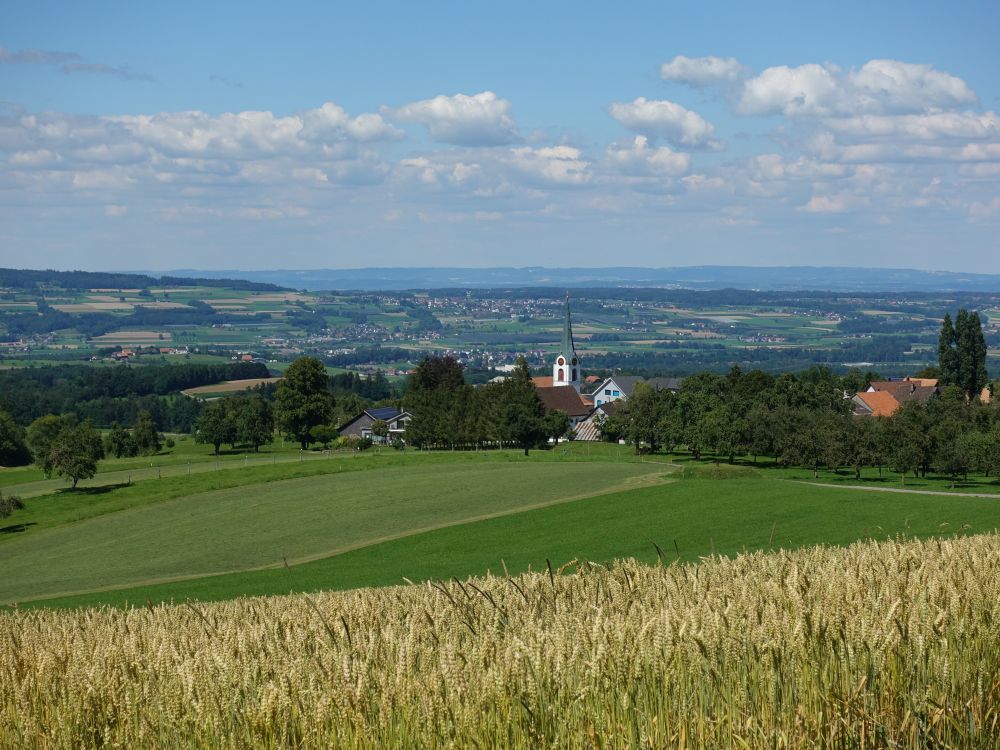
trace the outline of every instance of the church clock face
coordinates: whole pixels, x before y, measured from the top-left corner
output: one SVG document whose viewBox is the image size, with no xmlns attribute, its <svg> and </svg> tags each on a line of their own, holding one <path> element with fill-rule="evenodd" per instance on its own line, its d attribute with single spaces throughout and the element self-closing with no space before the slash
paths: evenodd
<svg viewBox="0 0 1000 750">
<path fill-rule="evenodd" d="M 563 357 L 559 357 L 557 361 L 557 364 L 560 365 L 564 365 L 565 363 L 565 361 Z"/>
</svg>

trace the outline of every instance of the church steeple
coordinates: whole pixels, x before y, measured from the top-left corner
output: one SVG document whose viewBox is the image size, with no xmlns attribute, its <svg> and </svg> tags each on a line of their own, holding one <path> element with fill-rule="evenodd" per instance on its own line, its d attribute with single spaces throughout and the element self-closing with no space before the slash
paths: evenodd
<svg viewBox="0 0 1000 750">
<path fill-rule="evenodd" d="M 580 374 L 579 361 L 573 340 L 571 316 L 568 292 L 565 304 L 565 312 L 561 345 L 560 349 L 553 367 L 553 386 L 572 386 L 579 392 L 580 386 Z"/>
</svg>

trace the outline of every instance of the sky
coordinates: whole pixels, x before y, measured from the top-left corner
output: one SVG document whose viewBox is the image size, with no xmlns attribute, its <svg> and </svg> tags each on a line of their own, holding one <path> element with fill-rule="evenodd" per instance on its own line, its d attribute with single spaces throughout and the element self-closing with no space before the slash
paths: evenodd
<svg viewBox="0 0 1000 750">
<path fill-rule="evenodd" d="M 748 2 L 546 3 L 46 2 L 0 3 L 0 266 L 97 270 L 336 268 L 379 266 L 525 266 L 834 265 L 1000 273 L 1000 2 Z"/>
</svg>

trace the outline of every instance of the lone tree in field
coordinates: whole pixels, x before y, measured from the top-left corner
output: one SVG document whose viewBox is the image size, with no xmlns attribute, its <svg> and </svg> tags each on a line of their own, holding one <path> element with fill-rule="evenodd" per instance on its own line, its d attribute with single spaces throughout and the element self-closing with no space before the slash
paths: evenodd
<svg viewBox="0 0 1000 750">
<path fill-rule="evenodd" d="M 76 488 L 79 480 L 92 477 L 96 474 L 97 462 L 104 457 L 104 445 L 100 435 L 90 424 L 86 422 L 64 430 L 55 439 L 50 450 L 49 461 L 53 470 L 61 476 L 66 476 L 72 480 L 72 489 Z"/>
<path fill-rule="evenodd" d="M 311 357 L 301 357 L 291 364 L 276 388 L 276 420 L 279 428 L 289 437 L 299 442 L 302 449 L 306 449 L 312 440 L 310 430 L 317 425 L 327 424 L 333 419 L 334 399 L 329 390 L 329 380 L 322 362 L 318 359 Z"/>
<path fill-rule="evenodd" d="M 939 364 L 941 385 L 957 385 L 970 400 L 980 394 L 988 381 L 986 366 L 987 348 L 978 312 L 970 312 L 960 309 L 953 324 L 949 314 L 945 314 L 939 339 Z"/>
</svg>

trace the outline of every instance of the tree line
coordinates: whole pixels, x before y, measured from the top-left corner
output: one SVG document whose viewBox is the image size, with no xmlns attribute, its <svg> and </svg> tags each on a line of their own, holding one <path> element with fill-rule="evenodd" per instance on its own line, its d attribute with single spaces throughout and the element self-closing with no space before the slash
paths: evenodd
<svg viewBox="0 0 1000 750">
<path fill-rule="evenodd" d="M 725 375 L 703 374 L 685 379 L 679 392 L 657 391 L 643 384 L 637 385 L 628 401 L 602 424 L 602 435 L 607 440 L 626 440 L 637 452 L 686 449 L 697 459 L 710 454 L 732 463 L 738 457 L 766 458 L 785 465 L 806 467 L 816 473 L 820 469 L 851 469 L 859 479 L 864 468 L 891 469 L 903 477 L 935 471 L 954 477 L 973 471 L 988 475 L 1000 471 L 1000 408 L 969 399 L 954 385 L 924 402 L 914 400 L 903 404 L 891 417 L 854 417 L 851 402 L 837 378 L 811 383 L 789 374 L 776 378 L 759 371 L 744 373 L 737 367 Z"/>
</svg>

